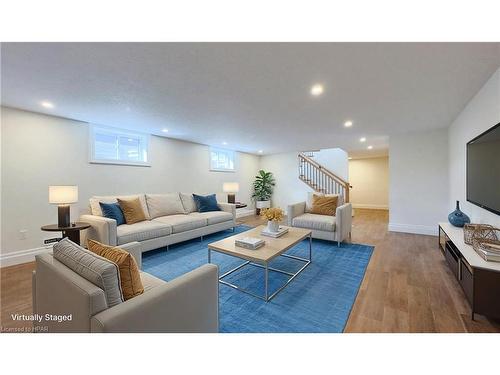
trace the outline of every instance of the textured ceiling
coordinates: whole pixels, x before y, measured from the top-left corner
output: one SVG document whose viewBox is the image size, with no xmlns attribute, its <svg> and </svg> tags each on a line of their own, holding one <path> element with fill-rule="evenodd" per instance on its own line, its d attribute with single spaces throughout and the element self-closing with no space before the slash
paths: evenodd
<svg viewBox="0 0 500 375">
<path fill-rule="evenodd" d="M 356 155 L 387 153 L 390 134 L 447 127 L 471 98 L 500 65 L 500 44 L 495 43 L 173 43 L 2 43 L 2 105 L 15 107 L 100 124 L 138 130 L 163 136 L 161 128 L 169 128 L 168 137 L 220 146 L 226 141 L 228 148 L 254 153 L 262 149 L 265 154 L 289 151 L 341 147 Z M 309 92 L 311 85 L 317 82 L 324 84 L 325 90 L 321 97 L 312 97 Z M 40 106 L 41 100 L 50 100 L 55 106 L 52 110 Z M 355 123 L 351 128 L 344 128 L 343 123 L 349 119 Z M 366 144 L 358 142 L 361 136 L 368 138 Z M 365 150 L 368 144 L 373 145 L 373 151 Z"/>
</svg>

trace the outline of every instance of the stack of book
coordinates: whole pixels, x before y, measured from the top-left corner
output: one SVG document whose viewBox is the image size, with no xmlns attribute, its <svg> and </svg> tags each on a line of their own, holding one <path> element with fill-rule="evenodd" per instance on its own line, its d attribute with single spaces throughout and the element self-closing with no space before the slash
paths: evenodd
<svg viewBox="0 0 500 375">
<path fill-rule="evenodd" d="M 500 244 L 493 243 L 487 242 L 483 242 L 478 246 L 474 246 L 474 248 L 479 255 L 484 259 L 487 261 L 493 261 L 500 262 Z"/>
<path fill-rule="evenodd" d="M 289 228 L 288 227 L 280 226 L 277 232 L 270 232 L 266 226 L 261 232 L 262 235 L 271 237 L 276 238 L 280 237 L 285 234 L 289 231 Z"/>
<path fill-rule="evenodd" d="M 243 237 L 245 238 L 237 239 L 235 241 L 235 245 L 241 247 L 252 250 L 254 250 L 264 246 L 265 242 L 265 241 L 259 238 L 253 237 Z"/>
</svg>

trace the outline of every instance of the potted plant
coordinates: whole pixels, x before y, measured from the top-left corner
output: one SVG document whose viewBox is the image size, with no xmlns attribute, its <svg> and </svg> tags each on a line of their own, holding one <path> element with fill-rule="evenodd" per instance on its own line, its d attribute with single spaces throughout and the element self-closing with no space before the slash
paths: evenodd
<svg viewBox="0 0 500 375">
<path fill-rule="evenodd" d="M 268 231 L 271 232 L 278 232 L 279 230 L 279 222 L 283 221 L 284 215 L 284 211 L 280 208 L 267 208 L 262 210 L 260 215 L 268 220 L 267 227 Z"/>
<path fill-rule="evenodd" d="M 256 202 L 257 214 L 259 214 L 261 209 L 270 207 L 270 201 L 275 183 L 273 176 L 271 172 L 267 172 L 260 169 L 253 184 L 254 193 L 253 191 L 252 197 Z"/>
</svg>

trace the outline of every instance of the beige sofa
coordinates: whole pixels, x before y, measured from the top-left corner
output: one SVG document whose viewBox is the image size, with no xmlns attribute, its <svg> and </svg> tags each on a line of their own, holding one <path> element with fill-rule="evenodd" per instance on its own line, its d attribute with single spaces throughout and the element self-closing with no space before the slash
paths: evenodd
<svg viewBox="0 0 500 375">
<path fill-rule="evenodd" d="M 50 254 L 36 255 L 36 269 L 33 273 L 33 313 L 43 317 L 47 314 L 51 316 L 71 316 L 71 320 L 61 321 L 46 319 L 39 323 L 34 322 L 35 329 L 41 332 L 218 332 L 218 267 L 209 263 L 171 281 L 167 282 L 141 271 L 141 277 L 145 293 L 111 307 L 108 307 L 103 289 L 84 278 Z M 140 243 L 134 242 L 119 246 L 133 254 L 140 268 L 142 248 Z"/>
<path fill-rule="evenodd" d="M 128 196 L 95 196 L 90 199 L 89 214 L 85 214 L 80 217 L 80 221 L 90 223 L 92 227 L 82 233 L 81 244 L 86 244 L 86 238 L 94 239 L 102 243 L 110 245 L 119 245 L 136 241 L 142 244 L 142 251 L 146 251 L 166 247 L 172 244 L 236 227 L 236 209 L 235 204 L 217 203 L 221 211 L 206 212 L 202 213 L 197 212 L 195 203 L 192 194 L 180 193 L 169 193 L 167 194 L 140 194 Z M 147 219 L 148 220 L 129 225 L 125 224 L 117 226 L 116 220 L 103 217 L 99 202 L 112 203 L 118 198 L 132 198 L 139 197 Z"/>
<path fill-rule="evenodd" d="M 336 216 L 319 215 L 310 213 L 310 208 L 312 204 L 312 193 L 309 193 L 306 201 L 287 206 L 287 223 L 289 226 L 310 229 L 312 230 L 312 237 L 314 238 L 332 241 L 337 241 L 337 245 L 340 246 L 340 243 L 349 238 L 350 239 L 352 227 L 352 203 L 347 203 L 343 204 L 342 200 L 342 196 L 339 196 L 339 205 L 336 210 Z"/>
</svg>

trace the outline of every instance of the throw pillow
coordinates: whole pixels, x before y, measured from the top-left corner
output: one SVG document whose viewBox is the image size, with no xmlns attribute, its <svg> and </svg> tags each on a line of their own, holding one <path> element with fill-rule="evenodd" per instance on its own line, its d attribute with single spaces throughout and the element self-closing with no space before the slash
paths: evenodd
<svg viewBox="0 0 500 375">
<path fill-rule="evenodd" d="M 311 211 L 312 214 L 326 215 L 331 216 L 336 216 L 336 211 L 338 200 L 338 196 L 333 196 L 333 197 L 313 195 L 313 203 Z"/>
<path fill-rule="evenodd" d="M 195 201 L 198 212 L 204 212 L 219 211 L 221 210 L 218 206 L 215 194 L 204 196 L 193 194 L 193 197 Z"/>
<path fill-rule="evenodd" d="M 122 211 L 125 218 L 126 224 L 132 224 L 146 220 L 146 217 L 139 198 L 131 199 L 126 200 L 118 198 L 118 203 Z"/>
<path fill-rule="evenodd" d="M 108 307 L 112 307 L 123 302 L 123 294 L 121 288 L 119 268 L 117 264 L 94 253 L 85 249 L 66 238 L 64 238 L 53 246 L 53 255 L 55 259 L 59 261 L 82 277 L 100 288 L 104 291 L 105 296 Z"/>
<path fill-rule="evenodd" d="M 137 264 L 134 257 L 126 251 L 118 247 L 105 245 L 90 239 L 87 242 L 89 250 L 96 254 L 117 264 L 119 268 L 121 288 L 123 293 L 124 300 L 127 300 L 143 293 L 144 289 Z"/>
<path fill-rule="evenodd" d="M 119 225 L 125 224 L 125 219 L 122 211 L 119 204 L 117 203 L 107 203 L 99 202 L 102 212 L 104 217 L 116 220 L 118 226 Z"/>
</svg>

